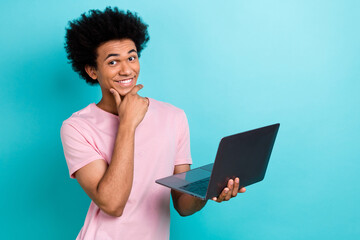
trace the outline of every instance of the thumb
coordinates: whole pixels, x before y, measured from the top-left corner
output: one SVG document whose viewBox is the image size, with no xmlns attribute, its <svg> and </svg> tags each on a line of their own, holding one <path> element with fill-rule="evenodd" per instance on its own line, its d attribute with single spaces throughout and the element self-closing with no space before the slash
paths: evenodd
<svg viewBox="0 0 360 240">
<path fill-rule="evenodd" d="M 121 104 L 121 99 L 120 95 L 115 89 L 111 88 L 110 91 L 111 92 L 113 96 L 117 107 Z"/>
</svg>

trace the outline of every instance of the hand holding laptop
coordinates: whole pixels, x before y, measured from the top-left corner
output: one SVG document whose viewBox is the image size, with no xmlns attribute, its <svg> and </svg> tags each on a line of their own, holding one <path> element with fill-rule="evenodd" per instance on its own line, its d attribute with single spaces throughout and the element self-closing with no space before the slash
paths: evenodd
<svg viewBox="0 0 360 240">
<path fill-rule="evenodd" d="M 238 196 L 237 195 L 237 193 L 244 193 L 246 190 L 245 186 L 239 189 L 240 184 L 239 182 L 239 178 L 237 177 L 236 176 L 235 180 L 231 179 L 228 182 L 227 187 L 225 187 L 219 196 L 220 197 L 214 197 L 211 199 L 217 202 L 228 201 L 230 198 Z"/>
</svg>

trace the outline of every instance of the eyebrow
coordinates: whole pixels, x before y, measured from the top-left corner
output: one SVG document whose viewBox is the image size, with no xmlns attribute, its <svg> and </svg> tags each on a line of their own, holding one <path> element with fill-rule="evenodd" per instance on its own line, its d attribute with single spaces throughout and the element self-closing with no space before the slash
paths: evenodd
<svg viewBox="0 0 360 240">
<path fill-rule="evenodd" d="M 120 54 L 108 54 L 106 58 L 105 57 L 104 61 L 110 57 L 116 56 L 120 56 Z M 133 52 L 137 53 L 138 52 L 134 49 L 132 49 L 127 53 L 129 54 Z"/>
</svg>

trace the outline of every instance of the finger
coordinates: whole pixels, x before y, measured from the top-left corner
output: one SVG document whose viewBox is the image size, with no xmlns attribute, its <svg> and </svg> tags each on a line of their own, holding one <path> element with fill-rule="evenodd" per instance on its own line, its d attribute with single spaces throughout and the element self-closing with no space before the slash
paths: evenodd
<svg viewBox="0 0 360 240">
<path fill-rule="evenodd" d="M 139 90 L 143 88 L 143 85 L 141 84 L 136 85 L 135 88 L 134 86 L 130 92 L 132 94 L 136 94 Z"/>
<path fill-rule="evenodd" d="M 145 98 L 146 102 L 147 102 L 147 106 L 149 106 L 150 101 L 149 100 L 146 96 Z"/>
<path fill-rule="evenodd" d="M 120 95 L 115 89 L 111 88 L 110 91 L 112 94 L 115 100 L 116 104 L 116 106 L 119 106 L 121 102 L 121 98 Z"/>
<path fill-rule="evenodd" d="M 222 202 L 225 198 L 229 191 L 229 190 L 226 186 L 226 189 L 225 187 L 219 196 L 216 201 L 218 202 Z"/>
<path fill-rule="evenodd" d="M 232 197 L 232 193 L 234 186 L 234 180 L 232 179 L 231 178 L 228 182 L 228 188 L 229 190 L 226 195 L 224 200 L 227 201 Z"/>
<path fill-rule="evenodd" d="M 238 187 L 240 188 L 238 191 L 238 193 L 244 193 L 246 190 L 246 188 L 244 187 Z M 239 180 L 239 186 L 240 186 L 240 178 Z"/>
<path fill-rule="evenodd" d="M 239 190 L 239 178 L 235 178 L 235 181 L 234 186 L 232 192 L 232 197 L 236 197 Z"/>
</svg>

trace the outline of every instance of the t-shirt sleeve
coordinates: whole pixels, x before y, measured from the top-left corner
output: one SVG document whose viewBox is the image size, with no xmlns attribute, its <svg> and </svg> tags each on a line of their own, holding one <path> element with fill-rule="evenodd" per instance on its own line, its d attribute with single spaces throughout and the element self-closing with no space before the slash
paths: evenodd
<svg viewBox="0 0 360 240">
<path fill-rule="evenodd" d="M 188 164 L 192 164 L 191 154 L 190 149 L 190 136 L 188 122 L 186 115 L 184 111 L 181 111 L 179 125 L 177 129 L 178 129 L 178 137 L 177 152 L 175 161 L 175 165 Z"/>
<path fill-rule="evenodd" d="M 77 129 L 75 125 L 64 122 L 61 128 L 60 132 L 65 158 L 68 166 L 69 172 L 71 178 L 75 178 L 74 173 L 81 168 L 93 161 L 99 159 L 103 159 L 99 152 L 93 147 L 81 132 Z"/>
</svg>

